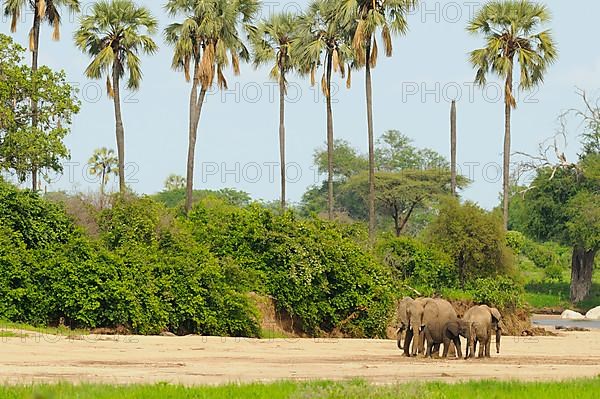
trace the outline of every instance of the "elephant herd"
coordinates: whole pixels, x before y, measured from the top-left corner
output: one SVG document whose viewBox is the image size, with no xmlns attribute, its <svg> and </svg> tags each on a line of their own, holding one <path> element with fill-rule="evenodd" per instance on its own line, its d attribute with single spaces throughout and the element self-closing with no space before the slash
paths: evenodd
<svg viewBox="0 0 600 399">
<path fill-rule="evenodd" d="M 499 354 L 502 329 L 501 315 L 498 310 L 484 305 L 473 306 L 460 319 L 451 304 L 447 301 L 442 299 L 420 298 L 414 299 L 407 297 L 400 302 L 398 309 L 398 317 L 399 321 L 398 334 L 398 348 L 404 351 L 404 356 L 416 356 L 420 354 L 430 358 L 434 353 L 439 355 L 440 345 L 444 344 L 442 357 L 447 357 L 451 346 L 455 347 L 457 357 L 462 358 L 461 343 L 460 336 L 466 338 L 466 350 L 465 359 L 475 357 L 475 352 L 479 343 L 479 357 L 490 357 L 490 350 L 493 333 L 495 334 L 496 342 L 496 350 Z"/>
</svg>

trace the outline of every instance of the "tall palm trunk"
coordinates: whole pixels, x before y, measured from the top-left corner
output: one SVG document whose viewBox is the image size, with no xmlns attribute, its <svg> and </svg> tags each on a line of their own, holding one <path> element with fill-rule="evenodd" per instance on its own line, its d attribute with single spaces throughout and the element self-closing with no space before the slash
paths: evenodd
<svg viewBox="0 0 600 399">
<path fill-rule="evenodd" d="M 33 24 L 30 41 L 31 41 L 30 45 L 32 54 L 32 73 L 35 74 L 38 69 L 39 43 L 41 19 L 39 15 L 38 1 L 36 0 L 34 11 Z M 36 99 L 32 98 L 31 100 L 32 114 L 32 128 L 35 129 L 38 124 L 38 104 Z M 33 161 L 31 170 L 32 176 L 32 191 L 38 191 L 38 168 Z M 35 85 L 34 87 L 34 94 L 35 92 Z"/>
<path fill-rule="evenodd" d="M 102 168 L 100 190 L 100 209 L 102 210 L 104 207 L 105 186 L 106 182 L 106 168 L 103 164 Z"/>
<path fill-rule="evenodd" d="M 511 116 L 513 105 L 512 93 L 513 85 L 513 71 L 511 67 L 506 80 L 505 105 L 505 129 L 504 144 L 503 167 L 503 219 L 505 230 L 508 230 L 509 210 L 510 171 L 511 147 Z"/>
<path fill-rule="evenodd" d="M 588 251 L 580 247 L 576 247 L 573 249 L 572 260 L 572 274 L 570 292 L 570 298 L 572 303 L 582 302 L 589 294 L 592 282 L 592 275 L 596 252 L 592 250 Z"/>
<path fill-rule="evenodd" d="M 334 214 L 334 203 L 333 166 L 334 141 L 333 120 L 331 92 L 331 82 L 332 70 L 333 52 L 331 51 L 327 54 L 326 67 L 326 97 L 327 119 L 327 135 L 328 169 L 328 214 L 329 220 L 333 220 Z"/>
<path fill-rule="evenodd" d="M 371 50 L 372 38 L 369 36 L 366 48 L 366 60 L 365 73 L 366 77 L 365 81 L 366 91 L 367 118 L 368 132 L 369 160 L 369 195 L 368 199 L 369 217 L 369 238 L 372 245 L 375 239 L 376 220 L 375 209 L 375 164 L 374 143 L 373 120 L 372 95 L 371 64 Z"/>
<path fill-rule="evenodd" d="M 190 107 L 189 111 L 190 115 L 189 124 L 189 141 L 188 148 L 187 169 L 186 192 L 186 201 L 185 208 L 187 213 L 189 213 L 192 207 L 193 201 L 193 188 L 195 161 L 195 153 L 198 127 L 202 109 L 206 94 L 206 90 L 203 85 L 198 96 L 199 72 L 199 65 L 196 65 L 195 75 L 190 95 Z"/>
<path fill-rule="evenodd" d="M 124 130 L 122 118 L 120 99 L 119 69 L 117 61 L 112 66 L 112 83 L 116 130 L 116 135 L 118 159 L 119 187 L 121 194 L 124 194 L 126 189 L 125 176 L 125 159 L 124 136 Z"/>
<path fill-rule="evenodd" d="M 456 124 L 457 122 L 456 118 L 457 116 L 456 105 L 456 101 L 453 99 L 451 109 L 451 189 L 452 195 L 456 196 L 457 192 L 457 128 Z"/>
<path fill-rule="evenodd" d="M 279 83 L 280 99 L 279 109 L 280 115 L 279 128 L 280 164 L 281 186 L 281 206 L 282 212 L 286 207 L 286 171 L 285 148 L 285 93 L 286 89 L 284 72 L 282 71 L 280 75 Z"/>
</svg>

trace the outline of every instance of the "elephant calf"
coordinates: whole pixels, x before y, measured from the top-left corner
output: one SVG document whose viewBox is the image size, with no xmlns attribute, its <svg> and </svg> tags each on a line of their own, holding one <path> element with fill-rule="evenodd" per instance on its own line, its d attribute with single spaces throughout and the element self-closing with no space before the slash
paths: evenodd
<svg viewBox="0 0 600 399">
<path fill-rule="evenodd" d="M 439 348 L 440 344 L 444 344 L 444 348 L 442 357 L 447 358 L 451 343 L 453 343 L 456 349 L 457 358 L 462 358 L 462 354 L 460 336 L 466 337 L 468 343 L 470 337 L 468 324 L 462 320 L 457 319 L 446 322 L 441 328 L 441 329 L 425 327 L 424 330 L 424 334 L 427 341 L 427 346 L 426 357 L 432 357 L 432 350 Z M 435 333 L 441 331 L 440 335 Z"/>
</svg>

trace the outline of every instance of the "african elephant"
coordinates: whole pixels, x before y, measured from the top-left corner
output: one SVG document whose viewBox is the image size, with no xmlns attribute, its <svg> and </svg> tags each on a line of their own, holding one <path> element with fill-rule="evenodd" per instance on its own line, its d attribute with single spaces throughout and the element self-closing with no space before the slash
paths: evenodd
<svg viewBox="0 0 600 399">
<path fill-rule="evenodd" d="M 409 297 L 405 297 L 400 303 L 397 310 L 399 324 L 397 334 L 397 342 L 398 348 L 404 351 L 404 356 L 416 356 L 420 351 L 422 354 L 422 330 L 424 326 L 423 321 L 424 308 L 425 304 L 433 300 L 429 298 L 421 298 L 413 299 Z M 403 343 L 402 340 L 402 334 L 406 332 Z"/>
<path fill-rule="evenodd" d="M 444 353 L 447 354 L 452 341 L 444 339 L 444 328 L 447 323 L 459 320 L 458 319 L 456 312 L 450 303 L 442 299 L 433 299 L 424 304 L 423 323 L 423 331 L 421 335 L 421 343 L 427 338 L 427 350 L 424 355 L 431 357 L 434 349 L 439 352 L 439 344 L 444 343 Z"/>
<path fill-rule="evenodd" d="M 443 328 L 443 332 L 442 336 L 444 347 L 443 357 L 446 358 L 448 354 L 448 348 L 451 342 L 453 342 L 455 346 L 458 358 L 462 357 L 461 345 L 460 336 L 466 338 L 468 346 L 470 338 L 470 333 L 471 331 L 469 323 L 465 322 L 466 321 L 459 319 L 455 319 L 457 320 L 450 321 L 445 324 Z"/>
<path fill-rule="evenodd" d="M 404 351 L 404 356 L 410 356 L 410 344 L 412 340 L 413 336 L 413 332 L 410 326 L 410 319 L 408 315 L 408 306 L 415 300 L 409 297 L 404 297 L 398 306 L 397 313 L 398 320 L 397 343 L 399 349 Z M 404 331 L 406 334 L 404 337 L 404 341 L 403 343 L 402 338 Z"/>
<path fill-rule="evenodd" d="M 480 343 L 479 353 L 478 357 L 490 357 L 490 350 L 492 335 L 494 331 L 496 334 L 496 344 L 497 354 L 500 350 L 501 324 L 501 316 L 499 311 L 495 308 L 491 308 L 486 305 L 481 305 L 470 308 L 463 317 L 464 321 L 470 324 L 471 328 L 470 338 L 467 343 L 466 357 L 475 357 L 476 344 Z"/>
</svg>

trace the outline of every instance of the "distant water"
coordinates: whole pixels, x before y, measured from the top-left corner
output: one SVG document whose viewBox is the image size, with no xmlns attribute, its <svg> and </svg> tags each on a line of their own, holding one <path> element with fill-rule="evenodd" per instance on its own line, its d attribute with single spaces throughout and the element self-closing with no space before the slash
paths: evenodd
<svg viewBox="0 0 600 399">
<path fill-rule="evenodd" d="M 554 327 L 558 326 L 571 327 L 578 327 L 592 329 L 600 329 L 600 320 L 578 320 L 552 319 L 541 317 L 533 317 L 532 321 L 534 325 L 543 326 L 552 326 Z"/>
</svg>

